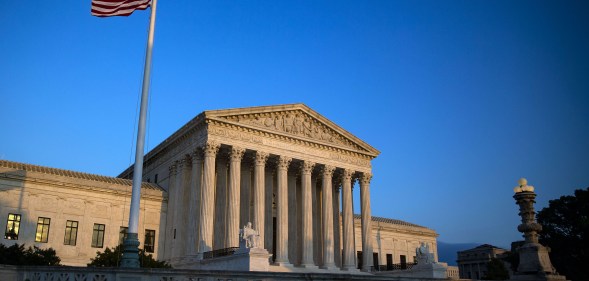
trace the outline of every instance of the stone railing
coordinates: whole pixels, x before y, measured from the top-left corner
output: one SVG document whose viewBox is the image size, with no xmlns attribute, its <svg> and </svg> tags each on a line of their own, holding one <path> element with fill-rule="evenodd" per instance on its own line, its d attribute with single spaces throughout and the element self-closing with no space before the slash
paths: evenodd
<svg viewBox="0 0 589 281">
<path fill-rule="evenodd" d="M 425 278 L 412 278 L 379 276 L 370 274 L 328 273 L 266 272 L 225 271 L 203 270 L 156 269 L 133 269 L 111 268 L 75 267 L 61 266 L 12 266 L 0 265 L 0 280 L 3 281 L 195 281 L 232 280 L 236 281 L 257 280 L 264 280 L 268 281 L 281 280 L 376 280 L 413 281 L 433 281 L 437 279 Z"/>
</svg>

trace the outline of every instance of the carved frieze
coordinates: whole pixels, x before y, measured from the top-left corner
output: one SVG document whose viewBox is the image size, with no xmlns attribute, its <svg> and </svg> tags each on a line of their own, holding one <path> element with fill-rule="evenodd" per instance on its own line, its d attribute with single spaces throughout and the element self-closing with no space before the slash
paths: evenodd
<svg viewBox="0 0 589 281">
<path fill-rule="evenodd" d="M 238 123 L 269 130 L 275 131 L 289 135 L 310 139 L 317 141 L 335 144 L 341 146 L 357 149 L 362 149 L 348 139 L 343 136 L 316 119 L 300 110 L 292 110 L 287 111 L 237 115 L 222 117 L 224 119 Z"/>
<path fill-rule="evenodd" d="M 347 152 L 351 155 L 346 155 L 344 151 L 339 152 L 322 149 L 319 147 L 308 147 L 300 145 L 295 146 L 286 139 L 274 139 L 270 136 L 264 137 L 257 136 L 253 132 L 243 131 L 238 131 L 239 127 L 231 128 L 213 126 L 209 126 L 209 134 L 213 136 L 245 142 L 249 143 L 277 148 L 292 151 L 294 150 L 303 154 L 308 154 L 337 161 L 364 167 L 371 167 L 370 161 L 367 156 L 355 153 Z"/>
</svg>

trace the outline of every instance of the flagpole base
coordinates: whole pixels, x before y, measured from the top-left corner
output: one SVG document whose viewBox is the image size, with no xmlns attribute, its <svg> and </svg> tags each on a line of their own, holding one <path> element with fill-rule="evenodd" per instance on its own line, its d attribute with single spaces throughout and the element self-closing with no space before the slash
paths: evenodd
<svg viewBox="0 0 589 281">
<path fill-rule="evenodd" d="M 138 239 L 138 233 L 127 233 L 127 239 L 124 240 L 123 247 L 123 253 L 121 262 L 120 267 L 125 268 L 140 268 L 139 255 L 139 247 L 138 249 L 140 243 Z"/>
</svg>

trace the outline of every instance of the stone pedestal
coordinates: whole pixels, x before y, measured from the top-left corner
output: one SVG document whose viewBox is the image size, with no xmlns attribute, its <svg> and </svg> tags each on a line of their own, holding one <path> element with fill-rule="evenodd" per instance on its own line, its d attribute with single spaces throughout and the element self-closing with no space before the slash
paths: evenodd
<svg viewBox="0 0 589 281">
<path fill-rule="evenodd" d="M 180 261 L 176 261 L 173 268 L 182 269 L 214 270 L 235 271 L 262 271 L 266 272 L 269 271 L 269 260 L 271 256 L 266 249 L 259 248 L 239 248 L 234 254 L 226 256 L 207 259 L 203 259 L 197 255 L 193 256 L 188 256 Z"/>
<path fill-rule="evenodd" d="M 431 263 L 429 264 L 425 264 L 421 265 L 419 264 L 415 266 L 410 270 L 411 274 L 411 277 L 422 278 L 439 278 L 443 279 L 447 278 L 447 263 Z"/>
</svg>

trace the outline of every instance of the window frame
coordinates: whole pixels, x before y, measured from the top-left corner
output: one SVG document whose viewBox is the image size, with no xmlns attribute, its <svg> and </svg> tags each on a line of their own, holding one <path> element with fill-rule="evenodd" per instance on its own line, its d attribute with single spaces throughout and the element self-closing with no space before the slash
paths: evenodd
<svg viewBox="0 0 589 281">
<path fill-rule="evenodd" d="M 147 229 L 145 230 L 144 241 L 144 251 L 148 253 L 154 253 L 155 247 L 155 243 L 156 231 L 154 230 Z M 147 242 L 149 241 L 150 243 Z"/>
<path fill-rule="evenodd" d="M 128 227 L 124 226 L 120 226 L 119 233 L 119 245 L 123 245 L 124 241 L 127 239 L 128 235 Z"/>
<path fill-rule="evenodd" d="M 75 246 L 76 246 L 77 242 L 77 235 L 79 226 L 79 222 L 77 221 L 67 220 L 66 223 L 64 237 L 64 245 Z M 68 233 L 68 228 L 69 230 L 69 236 Z M 72 235 L 73 237 L 73 242 L 72 239 Z M 73 225 L 75 222 L 75 226 Z"/>
<path fill-rule="evenodd" d="M 5 232 L 4 239 L 9 240 L 18 240 L 19 233 L 20 231 L 20 223 L 22 218 L 21 214 L 11 213 L 9 213 L 7 218 L 7 222 Z M 14 216 L 12 220 L 11 216 Z M 11 230 L 9 227 L 12 226 Z"/>
<path fill-rule="evenodd" d="M 38 217 L 36 230 L 35 237 L 35 242 L 38 243 L 48 243 L 49 234 L 50 228 L 51 218 L 45 217 Z"/>
<path fill-rule="evenodd" d="M 94 223 L 92 236 L 91 247 L 96 248 L 103 248 L 104 246 L 104 238 L 105 228 L 106 230 L 105 224 Z M 103 227 L 102 228 L 102 229 L 99 228 Z M 100 237 L 100 242 L 99 240 Z"/>
</svg>

